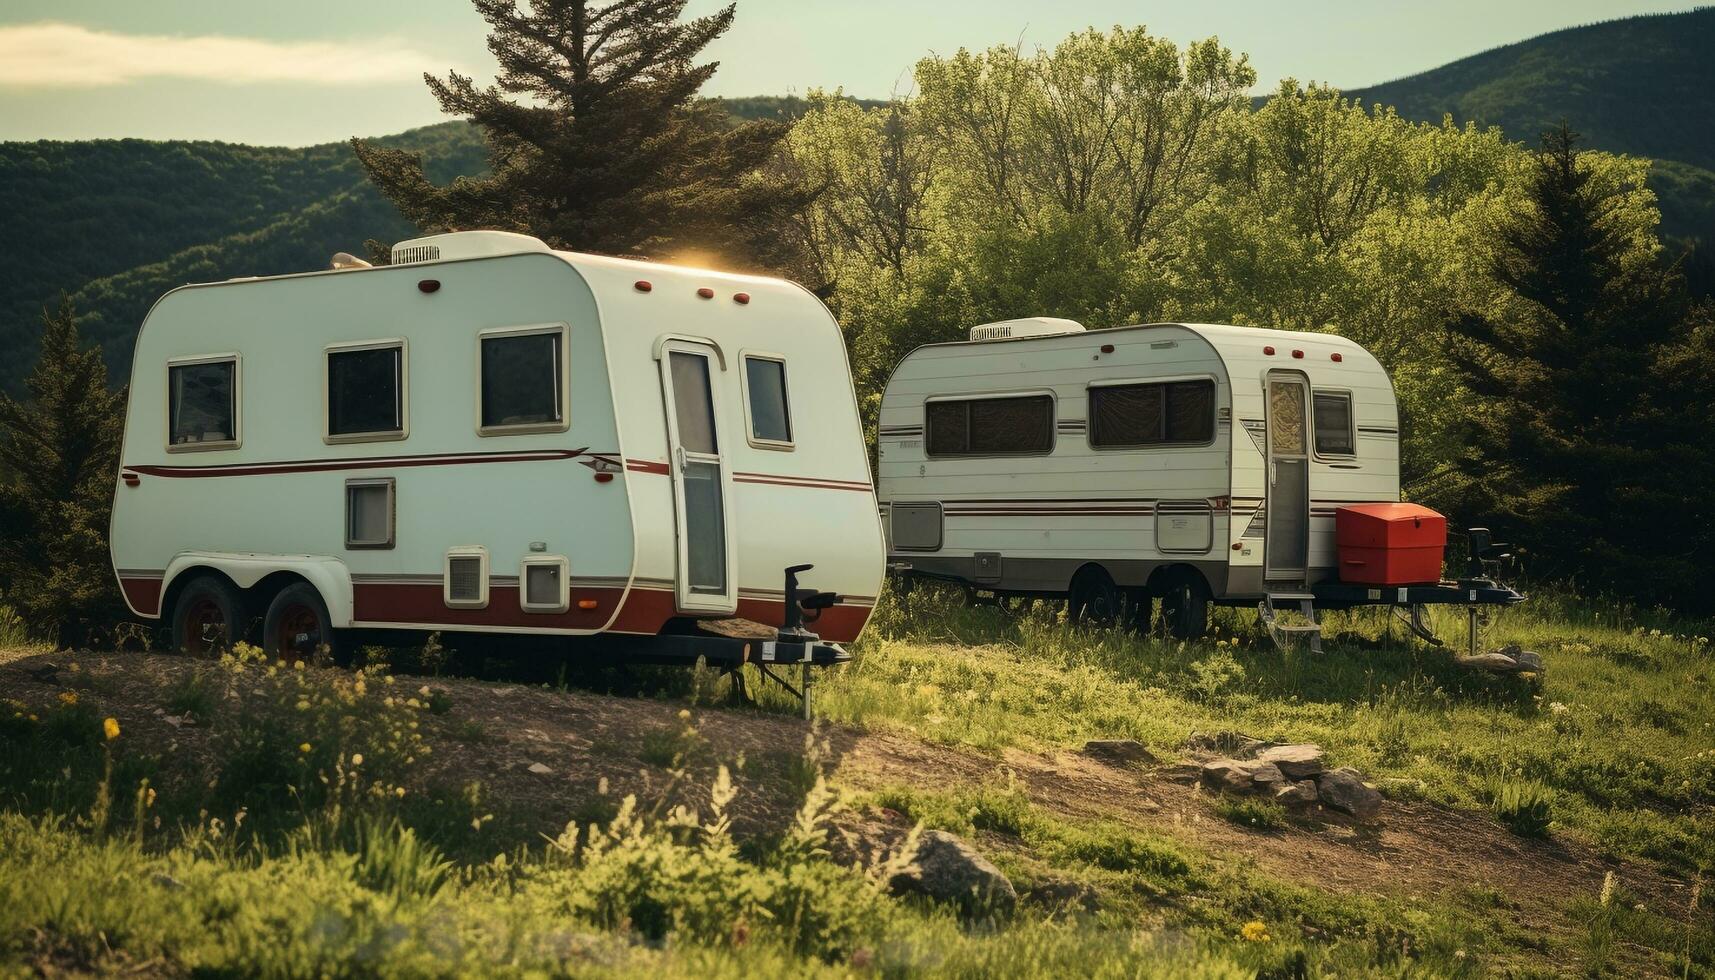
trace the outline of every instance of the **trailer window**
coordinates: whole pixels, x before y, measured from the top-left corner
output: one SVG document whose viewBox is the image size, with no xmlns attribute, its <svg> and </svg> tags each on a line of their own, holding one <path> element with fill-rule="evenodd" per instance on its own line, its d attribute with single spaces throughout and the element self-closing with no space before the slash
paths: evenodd
<svg viewBox="0 0 1715 980">
<path fill-rule="evenodd" d="M 169 448 L 178 451 L 201 449 L 231 448 L 240 442 L 237 427 L 237 357 L 229 357 L 169 365 Z"/>
<path fill-rule="evenodd" d="M 1355 437 L 1352 414 L 1351 394 L 1343 392 L 1326 392 L 1318 391 L 1313 394 L 1313 413 L 1315 452 L 1323 456 L 1355 456 Z"/>
<path fill-rule="evenodd" d="M 1098 386 L 1089 389 L 1089 438 L 1092 447 L 1099 449 L 1129 448 L 1174 444 L 1203 444 L 1212 441 L 1215 415 L 1215 387 L 1212 380 L 1201 379 L 1178 382 Z"/>
<path fill-rule="evenodd" d="M 392 478 L 351 480 L 346 482 L 346 530 L 345 541 L 347 549 L 384 549 L 393 547 L 395 534 L 395 482 Z"/>
<path fill-rule="evenodd" d="M 516 429 L 522 431 L 558 430 L 565 428 L 563 356 L 564 329 L 557 327 L 552 330 L 485 335 L 481 339 L 480 359 L 480 423 L 482 431 Z"/>
<path fill-rule="evenodd" d="M 337 347 L 326 350 L 327 399 L 326 412 L 328 441 L 363 441 L 373 439 L 403 438 L 405 431 L 404 345 L 400 343 Z"/>
<path fill-rule="evenodd" d="M 787 393 L 785 364 L 782 359 L 747 355 L 745 359 L 745 381 L 751 438 L 752 443 L 769 448 L 791 448 L 793 441 Z"/>
<path fill-rule="evenodd" d="M 1047 453 L 1053 449 L 1054 410 L 1052 398 L 1046 394 L 995 398 L 931 401 L 926 406 L 926 451 L 928 456 L 992 456 Z"/>
</svg>

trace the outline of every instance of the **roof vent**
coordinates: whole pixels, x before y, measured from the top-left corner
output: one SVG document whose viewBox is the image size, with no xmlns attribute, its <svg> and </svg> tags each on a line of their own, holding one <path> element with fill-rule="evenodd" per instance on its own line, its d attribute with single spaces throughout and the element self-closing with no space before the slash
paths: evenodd
<svg viewBox="0 0 1715 980">
<path fill-rule="evenodd" d="M 390 262 L 395 265 L 535 252 L 545 253 L 551 251 L 548 245 L 534 237 L 510 232 L 483 230 L 450 233 L 430 236 L 398 243 L 392 247 Z"/>
<path fill-rule="evenodd" d="M 1085 329 L 1080 323 L 1070 319 L 1047 317 L 1028 317 L 974 326 L 970 332 L 970 341 L 985 341 L 1054 335 L 1081 332 Z"/>
</svg>

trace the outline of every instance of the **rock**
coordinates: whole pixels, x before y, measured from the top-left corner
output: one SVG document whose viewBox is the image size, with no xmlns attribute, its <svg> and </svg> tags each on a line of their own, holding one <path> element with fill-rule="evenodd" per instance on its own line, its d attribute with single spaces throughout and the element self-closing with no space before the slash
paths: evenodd
<svg viewBox="0 0 1715 980">
<path fill-rule="evenodd" d="M 1522 669 L 1518 661 L 1504 653 L 1498 652 L 1491 652 L 1468 656 L 1455 656 L 1454 660 L 1456 665 L 1464 669 L 1483 670 L 1498 673 L 1514 673 Z"/>
<path fill-rule="evenodd" d="M 1010 913 L 1017 904 L 1017 893 L 1008 879 L 987 859 L 959 837 L 943 831 L 931 830 L 921 835 L 912 870 L 895 875 L 888 884 L 895 893 L 918 893 L 940 901 L 956 902 L 968 913 Z"/>
<path fill-rule="evenodd" d="M 1168 765 L 1157 771 L 1158 777 L 1168 781 L 1183 784 L 1194 784 L 1200 780 L 1203 768 L 1202 764 L 1195 762 L 1185 762 Z"/>
<path fill-rule="evenodd" d="M 151 877 L 151 881 L 158 886 L 171 890 L 177 890 L 185 887 L 182 883 L 170 875 L 164 872 L 154 872 Z"/>
<path fill-rule="evenodd" d="M 1115 739 L 1113 740 L 1095 740 L 1087 741 L 1083 750 L 1085 754 L 1111 764 L 1141 767 L 1155 764 L 1158 760 L 1141 742 L 1129 739 Z"/>
<path fill-rule="evenodd" d="M 529 772 L 540 775 L 551 774 L 553 770 L 544 764 L 536 762 L 531 764 L 526 768 Z"/>
<path fill-rule="evenodd" d="M 1299 780 L 1313 777 L 1324 770 L 1322 749 L 1313 744 L 1290 744 L 1270 747 L 1262 750 L 1255 757 L 1257 761 L 1271 763 L 1290 779 Z"/>
<path fill-rule="evenodd" d="M 1359 772 L 1349 766 L 1321 773 L 1315 780 L 1320 801 L 1325 805 L 1349 814 L 1363 821 L 1372 820 L 1379 816 L 1382 800 L 1380 793 L 1365 784 Z"/>
<path fill-rule="evenodd" d="M 1286 778 L 1279 768 L 1271 763 L 1238 761 L 1233 759 L 1218 759 L 1205 764 L 1201 771 L 1201 780 L 1204 786 L 1217 791 L 1241 794 L 1263 794 L 1272 795 L 1275 789 L 1286 782 Z"/>
<path fill-rule="evenodd" d="M 1186 748 L 1190 751 L 1208 756 L 1218 756 L 1232 759 L 1247 760 L 1253 758 L 1259 751 L 1275 744 L 1237 732 L 1225 731 L 1213 733 L 1193 733 L 1186 743 Z"/>
<path fill-rule="evenodd" d="M 1027 903 L 1056 910 L 1076 910 L 1088 913 L 1098 912 L 1100 908 L 1099 895 L 1093 887 L 1078 881 L 1055 879 L 1037 883 L 1027 890 L 1022 897 Z"/>
<path fill-rule="evenodd" d="M 1274 800 L 1288 807 L 1301 807 L 1313 805 L 1319 801 L 1319 794 L 1316 782 L 1312 778 L 1286 782 L 1275 791 Z"/>
</svg>

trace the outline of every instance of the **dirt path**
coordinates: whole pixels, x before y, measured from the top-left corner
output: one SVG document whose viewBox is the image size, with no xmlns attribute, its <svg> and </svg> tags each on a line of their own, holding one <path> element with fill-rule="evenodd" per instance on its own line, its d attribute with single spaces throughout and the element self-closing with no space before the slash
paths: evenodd
<svg viewBox="0 0 1715 980">
<path fill-rule="evenodd" d="M 1252 831 L 1214 816 L 1208 795 L 1147 771 L 1116 767 L 1075 752 L 1040 754 L 1009 750 L 1000 758 L 894 734 L 825 728 L 832 780 L 857 791 L 901 784 L 934 791 L 993 782 L 1010 769 L 1037 805 L 1065 818 L 1106 818 L 1180 838 L 1214 854 L 1249 859 L 1273 874 L 1330 891 L 1427 898 L 1468 888 L 1488 888 L 1509 897 L 1521 925 L 1547 927 L 1568 898 L 1598 893 L 1609 870 L 1654 907 L 1683 906 L 1684 884 L 1647 866 L 1604 859 L 1577 842 L 1521 840 L 1482 814 L 1463 814 L 1430 804 L 1386 802 L 1378 823 L 1366 827 L 1333 813 L 1273 831 Z M 550 834 L 603 792 L 613 801 L 633 793 L 646 803 L 665 798 L 696 802 L 708 780 L 670 786 L 664 768 L 643 762 L 645 743 L 681 729 L 683 703 L 458 679 L 428 681 L 449 693 L 454 709 L 445 716 L 423 716 L 424 733 L 436 747 L 424 781 L 455 785 L 481 780 L 489 797 L 530 816 Z M 743 755 L 735 822 L 740 831 L 781 828 L 797 804 L 786 774 L 801 751 L 808 729 L 801 720 L 751 711 L 696 709 L 693 715 L 700 775 Z M 183 656 L 83 656 L 79 665 L 97 680 L 90 695 L 168 759 L 195 769 L 208 735 L 203 729 L 171 725 L 156 713 L 176 679 L 200 664 Z M 48 662 L 65 666 L 71 658 L 37 654 L 0 660 L 0 695 L 45 707 L 62 687 L 37 676 Z M 401 677 L 401 686 L 416 687 L 423 680 Z"/>
</svg>

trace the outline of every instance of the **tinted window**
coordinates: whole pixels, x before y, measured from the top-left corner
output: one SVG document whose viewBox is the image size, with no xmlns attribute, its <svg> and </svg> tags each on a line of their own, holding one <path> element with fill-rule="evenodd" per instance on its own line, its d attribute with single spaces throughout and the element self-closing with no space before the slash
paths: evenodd
<svg viewBox="0 0 1715 980">
<path fill-rule="evenodd" d="M 1053 444 L 1053 400 L 1048 395 L 930 402 L 926 407 L 926 451 L 929 456 L 958 456 L 1008 455 L 1051 452 Z"/>
<path fill-rule="evenodd" d="M 1313 395 L 1313 410 L 1315 450 L 1320 455 L 1355 455 L 1355 447 L 1350 394 L 1318 392 Z"/>
<path fill-rule="evenodd" d="M 1210 380 L 1153 384 L 1102 386 L 1089 389 L 1089 429 L 1091 445 L 1097 448 L 1120 448 L 1167 444 L 1201 444 L 1213 440 L 1216 389 Z"/>
<path fill-rule="evenodd" d="M 481 345 L 481 423 L 483 427 L 554 424 L 563 421 L 561 398 L 561 332 L 483 338 Z"/>
<path fill-rule="evenodd" d="M 754 440 L 791 443 L 792 437 L 786 390 L 785 364 L 781 361 L 762 358 L 747 357 L 745 361 L 752 436 Z"/>
<path fill-rule="evenodd" d="M 402 407 L 402 347 L 376 349 L 329 351 L 327 359 L 328 381 L 328 436 L 399 432 L 403 430 Z"/>
<path fill-rule="evenodd" d="M 169 440 L 172 445 L 231 442 L 237 440 L 235 390 L 236 362 L 229 360 L 216 362 L 169 367 Z"/>
</svg>

